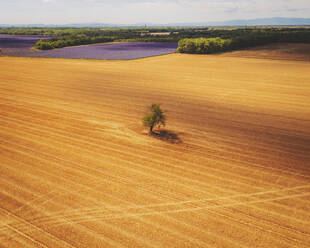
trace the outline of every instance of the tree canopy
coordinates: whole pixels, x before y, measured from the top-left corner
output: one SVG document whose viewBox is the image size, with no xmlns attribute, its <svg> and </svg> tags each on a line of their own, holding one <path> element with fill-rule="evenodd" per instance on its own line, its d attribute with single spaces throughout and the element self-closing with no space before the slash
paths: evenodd
<svg viewBox="0 0 310 248">
<path fill-rule="evenodd" d="M 35 45 L 36 49 L 44 50 L 72 46 L 99 43 L 124 41 L 165 42 L 180 42 L 178 51 L 186 53 L 214 53 L 260 45 L 276 42 L 297 42 L 310 43 L 310 30 L 305 27 L 280 27 L 264 26 L 258 27 L 255 26 L 251 27 L 151 27 L 145 28 L 145 27 L 93 28 L 34 28 L 0 28 L 0 34 L 25 35 L 43 35 L 47 38 L 39 41 Z M 160 34 L 162 31 L 170 34 L 163 36 L 153 34 Z"/>
<path fill-rule="evenodd" d="M 150 108 L 151 112 L 151 113 L 147 115 L 143 118 L 143 122 L 144 126 L 148 126 L 150 129 L 150 133 L 152 134 L 154 133 L 153 130 L 154 127 L 162 125 L 165 126 L 166 122 L 166 118 L 164 113 L 159 104 L 152 104 Z"/>
<path fill-rule="evenodd" d="M 293 42 L 310 43 L 310 30 L 291 30 L 287 31 L 277 30 L 257 30 L 253 30 L 253 31 L 242 34 L 238 36 L 233 36 L 229 38 L 223 38 L 219 37 L 215 38 L 193 38 L 181 39 L 178 44 L 178 52 L 184 53 L 203 54 L 208 54 L 240 49 L 257 46 L 260 45 L 264 45 L 276 42 Z"/>
</svg>

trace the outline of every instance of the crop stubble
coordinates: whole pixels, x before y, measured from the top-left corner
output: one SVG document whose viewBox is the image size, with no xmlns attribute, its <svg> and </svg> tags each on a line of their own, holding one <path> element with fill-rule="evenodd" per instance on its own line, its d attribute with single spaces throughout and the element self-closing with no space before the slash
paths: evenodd
<svg viewBox="0 0 310 248">
<path fill-rule="evenodd" d="M 0 194 L 0 247 L 310 247 L 310 170 L 309 166 L 310 124 L 310 66 L 309 62 L 269 60 L 212 56 L 174 55 L 131 61 L 95 61 L 58 59 L 0 58 L 0 159 L 1 163 Z M 141 119 L 150 103 L 161 103 L 168 116 L 168 131 L 172 138 L 167 140 L 161 140 L 148 136 L 141 126 Z"/>
</svg>

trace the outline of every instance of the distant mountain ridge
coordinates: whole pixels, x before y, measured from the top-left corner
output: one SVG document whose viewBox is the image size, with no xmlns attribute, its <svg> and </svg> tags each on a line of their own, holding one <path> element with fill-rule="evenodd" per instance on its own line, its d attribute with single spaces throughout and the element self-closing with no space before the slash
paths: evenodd
<svg viewBox="0 0 310 248">
<path fill-rule="evenodd" d="M 13 25 L 7 24 L 0 24 L 0 27 L 77 27 L 75 28 L 82 27 L 98 27 L 96 28 L 103 27 L 144 27 L 142 26 L 153 27 L 184 26 L 228 26 L 281 26 L 306 25 L 310 25 L 310 18 L 291 18 L 275 17 L 273 18 L 266 18 L 254 19 L 242 20 L 244 19 L 237 20 L 233 20 L 217 22 L 212 22 L 190 23 L 175 23 L 159 24 L 147 23 L 125 24 L 120 24 L 98 23 L 84 23 L 62 24 L 57 25 L 55 24 L 11 24 Z"/>
<path fill-rule="evenodd" d="M 216 22 L 210 23 L 210 25 L 229 26 L 253 26 L 264 25 L 268 26 L 279 25 L 310 25 L 310 18 L 285 18 L 276 17 L 272 18 L 257 19 L 241 20 L 234 20 L 222 22 Z"/>
</svg>

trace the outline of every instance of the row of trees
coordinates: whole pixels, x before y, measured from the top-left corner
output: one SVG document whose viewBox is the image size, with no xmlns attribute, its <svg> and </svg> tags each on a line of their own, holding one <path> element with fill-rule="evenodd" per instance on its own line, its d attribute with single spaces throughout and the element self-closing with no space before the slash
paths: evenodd
<svg viewBox="0 0 310 248">
<path fill-rule="evenodd" d="M 7 28 L 0 28 L 0 34 L 21 35 L 32 35 L 51 36 L 58 37 L 67 35 L 76 34 L 87 34 L 94 36 L 95 33 L 98 36 L 103 34 L 99 28 L 71 28 L 51 27 L 47 28 L 41 27 L 43 28 L 33 27 L 29 28 L 25 27 L 9 27 Z"/>
<path fill-rule="evenodd" d="M 149 36 L 147 37 L 135 38 L 123 39 L 115 39 L 115 41 L 128 42 L 177 42 L 179 41 L 172 37 L 159 37 L 153 36 Z"/>
<path fill-rule="evenodd" d="M 209 54 L 218 52 L 223 51 L 229 50 L 231 45 L 232 40 L 230 39 L 222 39 L 218 37 L 216 38 L 204 38 L 184 39 L 180 40 L 178 44 L 178 52 L 185 53 L 186 53 Z"/>
<path fill-rule="evenodd" d="M 41 50 L 48 50 L 57 48 L 61 48 L 71 46 L 100 43 L 111 42 L 115 41 L 118 42 L 122 41 L 123 42 L 175 42 L 175 39 L 174 39 L 167 37 L 163 37 L 159 38 L 155 37 L 135 38 L 127 39 L 120 39 L 116 37 L 106 37 L 102 36 L 88 37 L 84 35 L 73 35 L 71 36 L 65 36 L 60 38 L 44 39 L 39 40 L 35 45 L 34 48 Z"/>
<path fill-rule="evenodd" d="M 75 35 L 63 36 L 59 38 L 46 39 L 42 39 L 37 42 L 34 47 L 34 48 L 42 50 L 48 50 L 56 48 L 60 48 L 64 47 L 89 44 L 99 43 L 110 42 L 114 40 L 114 38 L 112 37 L 108 37 L 100 36 L 90 37 L 83 34 L 77 34 Z"/>
<path fill-rule="evenodd" d="M 214 53 L 231 50 L 239 49 L 278 42 L 295 42 L 310 43 L 310 30 L 298 30 L 296 31 L 257 31 L 244 34 L 236 37 L 224 39 L 219 37 L 215 38 L 197 38 L 183 39 L 179 41 L 178 46 L 178 51 L 182 53 L 188 53 L 207 54 Z"/>
<path fill-rule="evenodd" d="M 41 40 L 34 47 L 38 49 L 48 49 L 59 48 L 69 46 L 107 42 L 116 41 L 138 41 L 179 42 L 179 52 L 200 53 L 210 53 L 242 48 L 275 42 L 310 42 L 310 30 L 303 28 L 262 27 L 239 27 L 219 28 L 197 27 L 179 27 L 143 28 L 138 28 L 0 28 L 0 34 L 32 34 L 48 36 L 55 38 Z M 171 34 L 164 37 L 151 35 L 157 32 L 168 32 Z"/>
</svg>

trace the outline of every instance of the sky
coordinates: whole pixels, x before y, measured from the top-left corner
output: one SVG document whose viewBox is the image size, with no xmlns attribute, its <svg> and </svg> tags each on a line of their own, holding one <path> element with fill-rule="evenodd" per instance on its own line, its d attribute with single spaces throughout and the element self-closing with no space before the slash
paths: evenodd
<svg viewBox="0 0 310 248">
<path fill-rule="evenodd" d="M 111 0 L 6 0 L 0 0 L 0 24 L 61 24 L 84 23 L 101 23 L 124 24 L 151 23 L 156 24 L 179 23 L 188 23 L 218 21 L 222 21 L 240 19 L 250 19 L 276 17 L 287 17 L 310 18 L 310 0 Z"/>
</svg>

